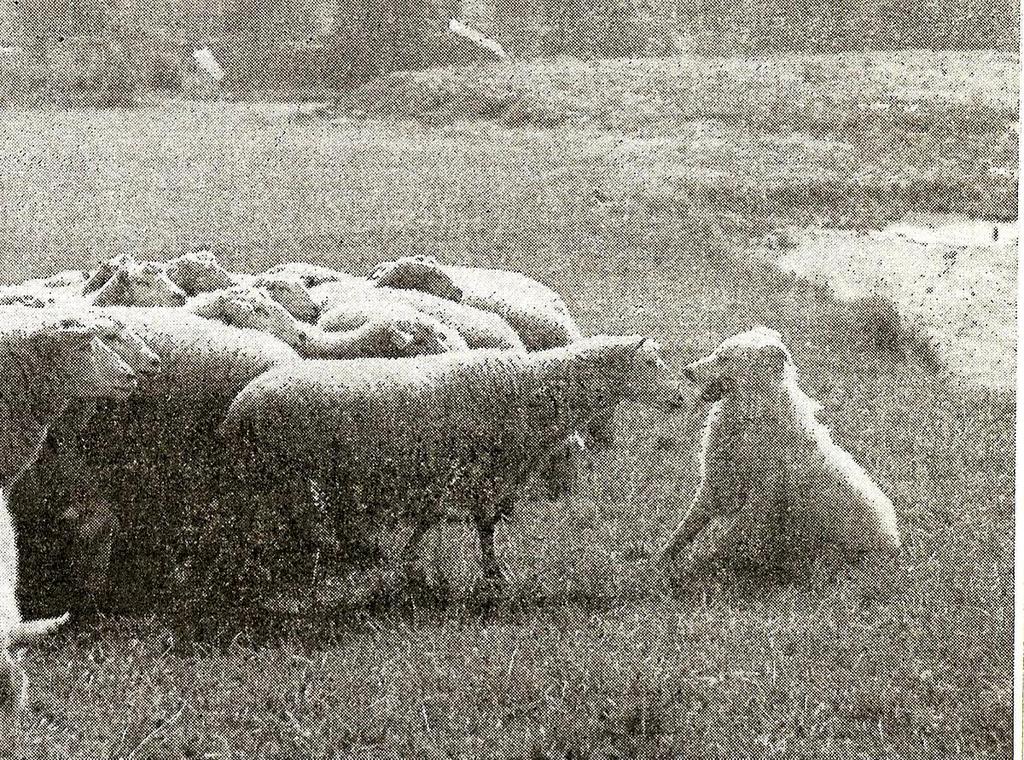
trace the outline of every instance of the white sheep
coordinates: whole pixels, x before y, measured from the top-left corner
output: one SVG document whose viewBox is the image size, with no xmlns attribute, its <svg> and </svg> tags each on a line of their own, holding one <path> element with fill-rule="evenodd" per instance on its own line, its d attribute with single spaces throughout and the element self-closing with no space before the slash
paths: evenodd
<svg viewBox="0 0 1024 760">
<path fill-rule="evenodd" d="M 310 288 L 329 282 L 340 282 L 352 285 L 363 285 L 370 284 L 366 279 L 326 267 L 303 262 L 290 262 L 273 266 L 260 276 L 295 278 L 299 280 L 305 287 Z"/>
<path fill-rule="evenodd" d="M 167 277 L 162 265 L 152 262 L 139 262 L 129 254 L 122 254 L 101 263 L 97 270 L 80 286 L 72 285 L 63 290 L 48 290 L 52 303 L 72 305 L 162 307 L 181 306 L 187 299 L 186 293 Z"/>
<path fill-rule="evenodd" d="M 17 326 L 22 329 L 40 327 L 60 316 L 86 319 L 99 339 L 116 353 L 141 378 L 152 379 L 160 372 L 160 359 L 133 329 L 104 309 L 84 310 L 59 307 L 42 311 L 0 307 L 0 322 L 10 328 Z M 42 532 L 47 536 L 56 533 L 74 538 L 77 554 L 87 558 L 97 557 L 104 568 L 109 561 L 113 524 L 112 517 L 102 504 L 89 504 L 70 488 L 51 501 L 55 508 L 42 515 L 32 515 L 16 509 L 14 515 L 22 537 L 29 533 L 29 543 L 40 530 L 40 526 L 53 521 L 52 512 L 62 508 L 57 519 L 64 519 L 67 525 L 48 525 Z M 24 495 L 39 490 L 39 478 L 73 481 L 79 473 L 77 456 L 65 456 L 58 461 L 56 456 L 45 456 L 51 451 L 55 454 L 68 449 L 69 442 L 87 426 L 96 409 L 96 401 L 76 400 L 50 426 L 40 457 L 48 459 L 42 467 L 32 466 L 23 473 L 12 487 L 11 502 L 16 508 L 25 504 L 38 505 L 41 500 Z M 81 582 L 88 588 L 95 584 L 88 568 L 97 564 L 87 562 L 79 569 Z"/>
<path fill-rule="evenodd" d="M 400 360 L 310 361 L 273 369 L 250 383 L 232 403 L 221 429 L 230 460 L 223 494 L 231 514 L 263 513 L 285 494 L 292 500 L 313 482 L 321 484 L 334 502 L 378 518 L 405 518 L 414 530 L 404 553 L 405 563 L 415 563 L 422 534 L 452 509 L 473 517 L 479 533 L 484 574 L 488 582 L 501 583 L 493 545 L 494 524 L 509 511 L 523 484 L 571 434 L 627 398 L 666 407 L 679 393 L 666 382 L 656 343 L 638 337 L 601 337 L 534 354 L 486 350 Z"/>
<path fill-rule="evenodd" d="M 833 441 L 827 429 L 817 420 L 818 403 L 805 394 L 798 384 L 795 365 L 778 332 L 759 326 L 724 341 L 711 355 L 689 365 L 683 373 L 703 390 L 702 398 L 713 401 L 702 436 L 698 490 L 687 513 L 660 554 L 661 563 L 671 562 L 714 517 L 728 517 L 732 524 L 712 555 L 721 558 L 738 558 L 754 564 L 788 564 L 820 549 L 824 543 L 833 543 L 854 551 L 894 550 L 901 544 L 893 505 L 858 463 Z"/>
<path fill-rule="evenodd" d="M 320 314 L 320 309 L 311 297 L 305 284 L 297 275 L 281 273 L 270 274 L 264 273 L 253 278 L 252 287 L 266 290 L 272 298 L 283 306 L 298 320 L 308 323 L 315 323 Z"/>
<path fill-rule="evenodd" d="M 442 265 L 434 256 L 415 255 L 380 264 L 370 277 L 379 285 L 394 288 L 418 290 L 497 314 L 514 327 L 529 351 L 560 347 L 580 339 L 582 334 L 569 312 L 564 300 L 552 289 L 520 273 L 504 270 Z"/>
<path fill-rule="evenodd" d="M 226 288 L 236 284 L 236 278 L 220 265 L 213 253 L 206 249 L 200 249 L 166 261 L 165 271 L 169 279 L 185 292 L 190 298 L 200 293 Z"/>
<path fill-rule="evenodd" d="M 8 503 L 7 490 L 34 461 L 50 427 L 74 398 L 127 398 L 137 385 L 137 375 L 97 337 L 94 327 L 82 321 L 56 318 L 53 322 L 26 328 L 22 326 L 4 327 L 0 333 L 0 381 L 4 390 L 0 397 L 0 415 L 6 422 L 0 433 L 0 646 L 4 651 L 0 661 L 0 706 L 8 716 L 12 708 L 22 704 L 25 697 L 25 678 L 23 672 L 8 650 L 13 645 L 50 633 L 66 621 L 67 616 L 23 623 L 17 598 L 18 566 L 17 536 Z"/>
<path fill-rule="evenodd" d="M 398 358 L 466 349 L 466 345 L 458 333 L 426 315 L 417 313 L 399 316 L 382 314 L 355 328 L 343 331 L 327 331 L 321 327 L 300 322 L 265 290 L 257 287 L 240 288 L 236 287 L 202 294 L 187 304 L 186 310 L 201 317 L 218 320 L 230 325 L 267 332 L 289 344 L 304 358 L 344 359 L 365 357 Z"/>
<path fill-rule="evenodd" d="M 161 359 L 161 371 L 156 376 L 142 379 L 132 398 L 104 405 L 83 427 L 68 425 L 76 433 L 44 449 L 40 461 L 33 469 L 36 488 L 12 493 L 12 505 L 16 513 L 55 529 L 73 529 L 82 519 L 96 520 L 102 533 L 108 529 L 101 524 L 105 514 L 117 526 L 115 559 L 112 572 L 124 582 L 107 585 L 108 590 L 120 588 L 131 598 L 141 584 L 147 594 L 160 595 L 173 586 L 175 562 L 168 552 L 181 532 L 185 513 L 208 500 L 217 480 L 220 451 L 214 432 L 230 402 L 249 381 L 279 363 L 302 361 L 292 349 L 271 335 L 227 326 L 174 309 L 109 307 L 101 311 L 129 325 Z M 98 590 L 104 577 L 102 544 L 86 557 L 94 577 L 70 579 L 76 587 L 85 581 Z M 81 504 L 62 518 L 67 491 L 81 493 Z M 37 542 L 31 559 L 48 550 L 46 542 Z M 73 532 L 69 541 L 83 543 Z M 59 467 L 63 477 L 51 476 Z M 48 504 L 54 512 L 46 518 Z"/>
<path fill-rule="evenodd" d="M 372 286 L 366 281 L 347 282 L 331 281 L 312 287 L 309 293 L 321 307 L 322 315 L 316 324 L 326 330 L 350 329 L 366 322 L 374 315 L 387 315 L 397 307 L 406 307 L 428 316 L 459 333 L 469 348 L 496 348 L 515 351 L 526 351 L 523 343 L 516 331 L 498 315 L 432 295 L 415 291 Z"/>
<path fill-rule="evenodd" d="M 186 304 L 184 310 L 202 318 L 220 321 L 225 324 L 268 333 L 295 347 L 304 343 L 306 338 L 300 325 L 293 316 L 264 289 L 247 286 L 235 286 L 227 288 L 201 293 Z"/>
</svg>

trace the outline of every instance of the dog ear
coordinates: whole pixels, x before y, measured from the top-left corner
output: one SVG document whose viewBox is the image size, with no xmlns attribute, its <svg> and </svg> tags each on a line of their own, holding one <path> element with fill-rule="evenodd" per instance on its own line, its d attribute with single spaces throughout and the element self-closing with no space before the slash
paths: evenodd
<svg viewBox="0 0 1024 760">
<path fill-rule="evenodd" d="M 763 361 L 774 371 L 781 372 L 787 364 L 791 362 L 791 357 L 785 346 L 772 344 L 765 347 L 762 352 Z"/>
<path fill-rule="evenodd" d="M 768 327 L 762 324 L 753 324 L 750 331 L 762 335 L 767 336 L 775 340 L 781 341 L 782 336 L 780 332 L 774 329 Z"/>
</svg>

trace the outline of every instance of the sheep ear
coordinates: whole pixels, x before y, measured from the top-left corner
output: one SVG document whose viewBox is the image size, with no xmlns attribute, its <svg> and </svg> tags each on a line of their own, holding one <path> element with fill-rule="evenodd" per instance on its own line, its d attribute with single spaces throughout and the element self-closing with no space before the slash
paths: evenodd
<svg viewBox="0 0 1024 760">
<path fill-rule="evenodd" d="M 229 301 L 230 304 L 248 313 L 255 313 L 255 307 L 249 300 L 236 298 Z"/>
<path fill-rule="evenodd" d="M 394 329 L 390 331 L 391 340 L 394 346 L 399 349 L 405 349 L 414 342 L 415 338 L 411 333 L 398 329 Z"/>
</svg>

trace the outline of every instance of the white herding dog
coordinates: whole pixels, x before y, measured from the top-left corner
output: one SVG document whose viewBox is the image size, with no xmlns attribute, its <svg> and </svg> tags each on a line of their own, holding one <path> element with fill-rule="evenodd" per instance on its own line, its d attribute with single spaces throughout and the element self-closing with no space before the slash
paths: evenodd
<svg viewBox="0 0 1024 760">
<path fill-rule="evenodd" d="M 725 340 L 712 354 L 685 367 L 684 376 L 702 389 L 702 399 L 714 401 L 703 429 L 698 490 L 689 510 L 660 554 L 661 565 L 669 564 L 716 517 L 727 517 L 731 523 L 713 553 L 713 557 L 738 559 L 759 564 L 789 564 L 832 544 L 854 552 L 898 549 L 900 542 L 893 504 L 848 453 L 839 447 L 816 417 L 820 405 L 802 391 L 797 382 L 796 367 L 778 332 L 759 326 Z"/>
</svg>

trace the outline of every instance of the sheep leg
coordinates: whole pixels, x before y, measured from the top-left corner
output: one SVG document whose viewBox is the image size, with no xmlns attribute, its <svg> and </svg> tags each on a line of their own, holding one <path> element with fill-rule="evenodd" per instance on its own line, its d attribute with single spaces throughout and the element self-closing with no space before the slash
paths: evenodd
<svg viewBox="0 0 1024 760">
<path fill-rule="evenodd" d="M 407 579 L 416 579 L 422 575 L 421 558 L 422 540 L 427 531 L 432 527 L 432 523 L 425 521 L 416 521 L 412 527 L 412 531 L 399 557 L 399 565 Z"/>
<path fill-rule="evenodd" d="M 75 532 L 77 546 L 75 554 L 82 586 L 88 595 L 95 599 L 104 589 L 111 559 L 113 539 L 119 522 L 105 501 L 94 501 L 87 505 L 83 513 L 79 517 L 80 522 Z"/>
<path fill-rule="evenodd" d="M 494 534 L 497 522 L 497 517 L 482 516 L 476 520 L 481 552 L 481 566 L 484 583 L 493 590 L 499 590 L 505 586 L 505 578 L 496 557 L 494 542 Z M 495 515 L 502 514 L 502 509 L 496 509 Z"/>
</svg>

